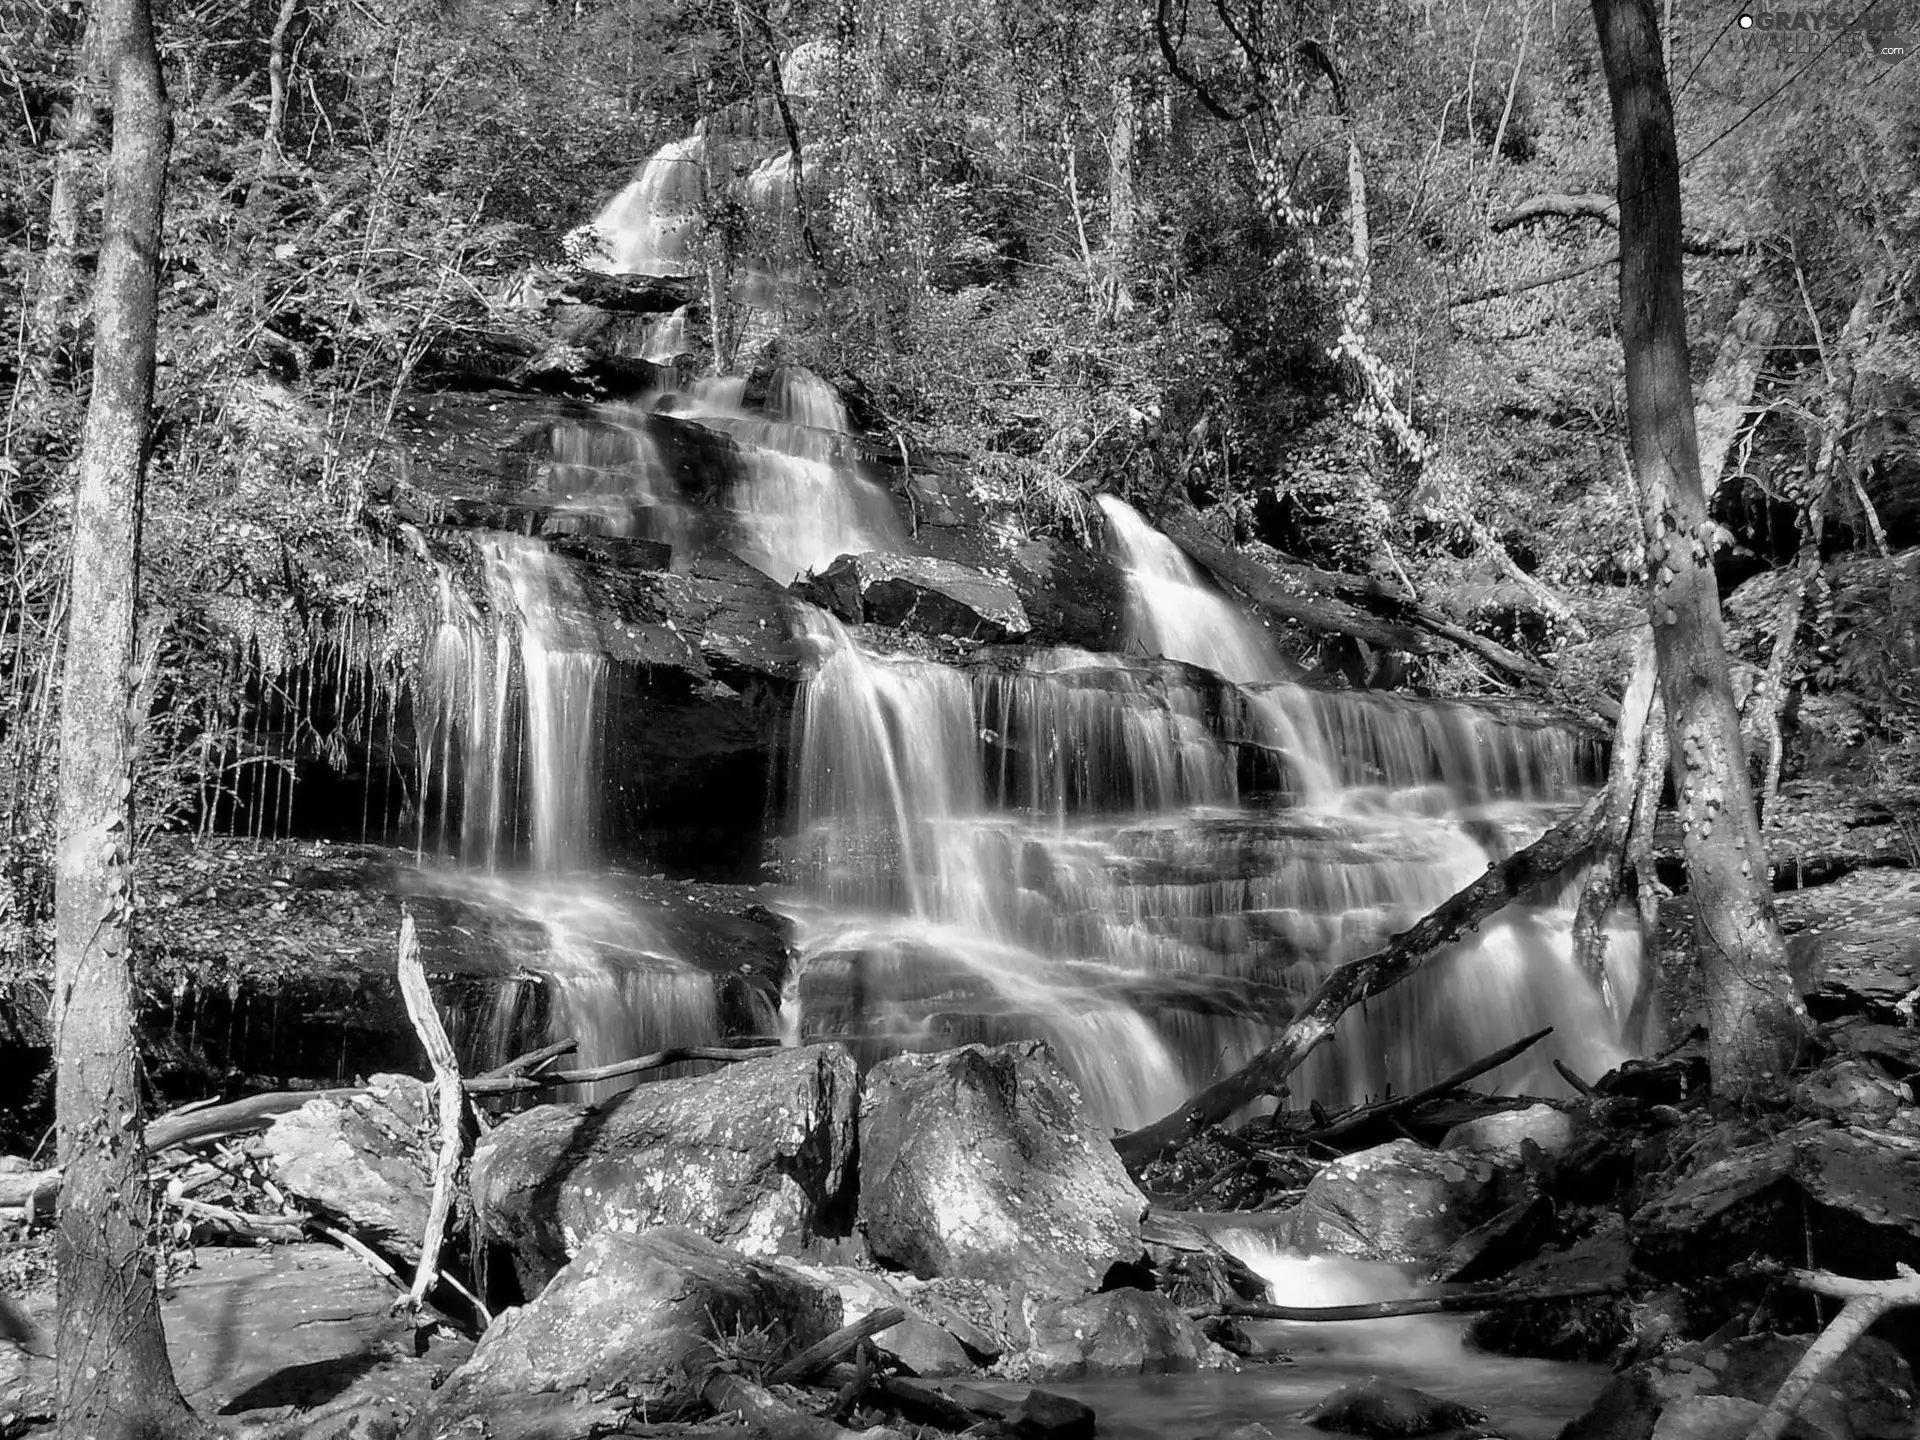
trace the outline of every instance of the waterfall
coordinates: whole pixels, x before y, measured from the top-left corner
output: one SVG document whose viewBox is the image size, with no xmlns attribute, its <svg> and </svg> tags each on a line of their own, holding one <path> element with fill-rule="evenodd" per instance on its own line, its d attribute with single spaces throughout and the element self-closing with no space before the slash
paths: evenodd
<svg viewBox="0 0 1920 1440">
<path fill-rule="evenodd" d="M 1102 495 L 1098 500 L 1126 572 L 1128 591 L 1127 642 L 1130 649 L 1193 663 L 1237 682 L 1276 679 L 1281 675 L 1280 663 L 1265 632 L 1228 599 L 1210 586 L 1173 542 L 1147 524 L 1137 511 L 1115 496 Z"/>
<path fill-rule="evenodd" d="M 1165 663 L 1051 650 L 969 673 L 923 659 L 872 651 L 824 615 L 805 622 L 819 658 L 795 712 L 790 786 L 802 975 L 792 993 L 794 1033 L 842 1035 L 867 1054 L 1040 1033 L 1053 1040 L 1103 1120 L 1124 1127 L 1147 1121 L 1251 1053 L 1332 968 L 1377 948 L 1580 799 L 1580 753 L 1560 729 L 1505 722 L 1465 705 L 1435 705 L 1278 683 L 1238 686 Z M 1395 990 L 1344 1018 L 1338 1035 L 1300 1070 L 1296 1091 L 1334 1103 L 1408 1090 L 1543 1025 L 1556 1025 L 1555 1048 L 1509 1067 L 1502 1079 L 1557 1090 L 1553 1054 L 1595 1074 L 1623 1058 L 1618 1017 L 1570 960 L 1570 893 L 1514 905 Z M 1612 947 L 1615 993 L 1631 999 L 1638 961 L 1624 927 Z"/>
<path fill-rule="evenodd" d="M 667 144 L 647 160 L 633 180 L 605 205 L 592 224 L 605 248 L 605 255 L 585 262 L 608 273 L 674 276 L 691 274 L 695 267 L 692 249 L 704 201 L 707 148 L 704 137 L 698 134 Z"/>
</svg>

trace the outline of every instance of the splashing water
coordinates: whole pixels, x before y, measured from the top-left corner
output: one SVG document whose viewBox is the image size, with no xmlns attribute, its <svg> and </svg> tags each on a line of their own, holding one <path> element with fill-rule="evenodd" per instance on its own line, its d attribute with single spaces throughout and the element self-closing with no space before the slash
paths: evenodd
<svg viewBox="0 0 1920 1440">
<path fill-rule="evenodd" d="M 706 144 L 703 136 L 695 135 L 665 145 L 645 162 L 633 180 L 609 201 L 592 223 L 608 253 L 584 262 L 607 273 L 675 276 L 693 273 L 692 247 L 705 194 Z"/>
</svg>

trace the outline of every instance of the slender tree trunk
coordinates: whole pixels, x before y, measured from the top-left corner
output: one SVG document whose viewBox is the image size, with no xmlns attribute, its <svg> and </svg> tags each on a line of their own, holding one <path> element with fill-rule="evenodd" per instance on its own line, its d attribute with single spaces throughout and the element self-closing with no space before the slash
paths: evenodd
<svg viewBox="0 0 1920 1440">
<path fill-rule="evenodd" d="M 1785 943 L 1772 911 L 1766 864 L 1734 703 L 1712 561 L 1713 532 L 1702 488 L 1687 355 L 1682 269 L 1680 176 L 1671 105 L 1653 0 L 1592 0 L 1613 108 L 1621 208 L 1621 316 L 1632 462 L 1637 473 L 1648 549 L 1649 600 L 1694 912 L 1696 956 L 1702 972 L 1713 1082 L 1723 1094 L 1738 1094 L 1783 1075 L 1802 1050 L 1809 1019 L 1787 971 Z"/>
<path fill-rule="evenodd" d="M 58 1126 L 64 1178 L 58 1238 L 58 1404 L 61 1435 L 116 1440 L 199 1433 L 172 1377 L 161 1321 L 148 1234 L 151 1212 L 132 1021 L 130 838 L 130 698 L 140 509 L 155 355 L 157 263 L 170 131 L 147 0 L 103 0 L 98 9 L 103 56 L 110 75 L 113 132 L 104 235 L 96 277 L 94 374 L 76 491 L 67 667 L 62 701 L 56 875 L 55 1001 Z"/>
<path fill-rule="evenodd" d="M 1614 998 L 1607 983 L 1605 964 L 1607 945 L 1606 918 L 1620 892 L 1644 749 L 1643 736 L 1652 705 L 1655 677 L 1652 635 L 1643 630 L 1637 639 L 1614 739 L 1603 817 L 1596 838 L 1594 859 L 1583 886 L 1572 930 L 1573 957 L 1577 965 L 1596 980 L 1611 1004 Z"/>
<path fill-rule="evenodd" d="M 1112 126 L 1108 139 L 1108 208 L 1105 254 L 1112 290 L 1110 303 L 1114 316 L 1130 313 L 1134 304 L 1129 275 L 1136 224 L 1135 157 L 1137 142 L 1138 112 L 1131 58 L 1127 58 L 1110 86 Z"/>
</svg>

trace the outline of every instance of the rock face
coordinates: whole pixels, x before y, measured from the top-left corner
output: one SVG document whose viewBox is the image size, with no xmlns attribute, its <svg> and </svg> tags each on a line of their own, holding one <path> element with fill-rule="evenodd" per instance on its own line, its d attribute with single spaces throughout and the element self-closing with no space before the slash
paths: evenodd
<svg viewBox="0 0 1920 1440">
<path fill-rule="evenodd" d="M 738 1255 L 685 1228 L 664 1227 L 636 1235 L 602 1231 L 591 1238 L 537 1300 L 502 1315 L 483 1337 L 472 1358 L 442 1388 L 425 1433 L 434 1440 L 485 1436 L 489 1440 L 527 1440 L 553 1433 L 554 1410 L 567 1410 L 582 1391 L 588 1404 L 621 1395 L 620 1408 L 665 1405 L 697 1393 L 703 1370 L 748 1332 L 776 1359 L 790 1355 L 830 1334 L 840 1324 L 840 1302 L 830 1289 L 791 1270 Z M 585 1422 L 566 1434 L 590 1433 Z"/>
<path fill-rule="evenodd" d="M 1001 641 L 1023 638 L 1032 628 L 1019 595 L 1009 582 L 953 561 L 924 556 L 880 553 L 844 554 L 802 588 L 837 616 L 852 623 L 876 623 L 928 635 L 962 640 Z"/>
<path fill-rule="evenodd" d="M 529 1291 L 557 1270 L 597 1232 L 680 1224 L 750 1255 L 796 1253 L 816 1234 L 845 1231 L 857 1083 L 854 1061 L 842 1047 L 827 1044 L 742 1063 L 705 1077 L 644 1084 L 599 1107 L 548 1104 L 515 1117 L 480 1142 L 471 1169 L 478 1238 L 512 1247 Z"/>
<path fill-rule="evenodd" d="M 1718 1437 L 1731 1427 L 1742 1437 L 1804 1352 L 1812 1337 L 1764 1335 L 1739 1338 L 1723 1344 L 1695 1343 L 1633 1366 L 1613 1380 L 1585 1413 L 1563 1430 L 1560 1440 L 1649 1440 L 1657 1434 L 1673 1437 Z M 1820 1440 L 1911 1440 L 1916 1420 L 1912 1373 L 1890 1344 L 1871 1336 L 1860 1339 L 1814 1386 L 1802 1404 L 1791 1434 Z"/>
<path fill-rule="evenodd" d="M 1034 1295 L 1077 1298 L 1099 1288 L 1112 1267 L 1137 1265 L 1142 1259 L 1141 1221 L 1147 1205 L 1108 1142 L 1094 1132 L 1083 1113 L 1079 1096 L 1042 1041 L 987 1047 L 973 1045 L 933 1055 L 905 1055 L 878 1065 L 867 1077 L 861 1105 L 860 1220 L 872 1257 L 922 1277 L 957 1276 L 1004 1284 L 1023 1283 Z"/>
<path fill-rule="evenodd" d="M 368 1094 L 346 1100 L 316 1099 L 274 1121 L 265 1135 L 269 1169 L 280 1188 L 319 1214 L 341 1221 L 379 1247 L 410 1261 L 418 1259 L 432 1191 L 431 1160 L 422 1146 L 422 1136 L 431 1133 L 432 1107 L 428 1085 L 406 1076 L 375 1075 Z"/>
<path fill-rule="evenodd" d="M 1306 1252 L 1383 1261 L 1437 1261 L 1459 1238 L 1512 1202 L 1518 1192 L 1505 1169 L 1490 1159 L 1467 1152 L 1428 1150 L 1408 1139 L 1349 1155 L 1327 1166 L 1313 1179 L 1294 1215 L 1292 1243 Z"/>
<path fill-rule="evenodd" d="M 1133 1289 L 1115 1289 L 1074 1301 L 1059 1301 L 1037 1307 L 1031 1320 L 1032 1338 L 1028 1356 L 1030 1377 L 1037 1381 L 1066 1379 L 1083 1376 L 1118 1376 L 1190 1372 L 1229 1363 L 1191 1320 L 1164 1295 Z"/>
<path fill-rule="evenodd" d="M 1416 1437 L 1478 1425 L 1487 1419 L 1485 1412 L 1429 1393 L 1373 1378 L 1343 1387 L 1329 1395 L 1301 1415 L 1302 1420 L 1322 1429 L 1394 1440 L 1398 1437 Z"/>
</svg>

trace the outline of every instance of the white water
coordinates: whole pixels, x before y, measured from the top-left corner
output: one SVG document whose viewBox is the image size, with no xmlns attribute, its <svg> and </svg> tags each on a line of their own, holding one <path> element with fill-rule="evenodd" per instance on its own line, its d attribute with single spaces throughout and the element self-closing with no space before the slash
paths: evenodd
<svg viewBox="0 0 1920 1440">
<path fill-rule="evenodd" d="M 790 781 L 802 928 L 801 1032 L 849 1037 L 867 1054 L 1043 1033 L 1052 1040 L 1107 1124 L 1138 1125 L 1253 1053 L 1282 1006 L 1305 996 L 1332 967 L 1370 951 L 1482 872 L 1498 853 L 1531 838 L 1578 795 L 1575 748 L 1563 732 L 1501 724 L 1470 710 L 1282 686 L 1203 688 L 1177 669 L 1070 652 L 1037 652 L 1022 669 L 963 672 L 924 660 L 870 652 L 828 617 L 805 621 L 820 657 L 796 712 Z M 1548 1024 L 1559 1034 L 1499 1078 L 1554 1089 L 1553 1054 L 1595 1074 L 1623 1058 L 1613 1014 L 1570 962 L 1565 903 L 1514 906 L 1416 977 L 1343 1021 L 1339 1037 L 1303 1066 L 1296 1091 L 1335 1103 L 1409 1088 Z M 1619 1004 L 1630 1002 L 1637 965 L 1624 935 L 1615 947 Z M 1280 795 L 1243 796 L 1243 779 Z"/>
<path fill-rule="evenodd" d="M 641 168 L 633 180 L 607 203 L 592 223 L 606 251 L 605 257 L 588 262 L 592 267 L 615 274 L 684 275 L 694 271 L 693 249 L 706 192 L 707 147 L 703 137 L 697 134 L 662 146 Z"/>
</svg>

